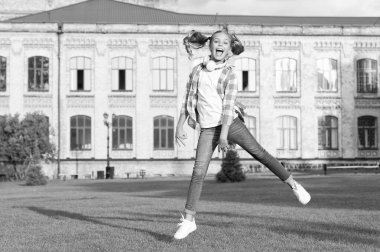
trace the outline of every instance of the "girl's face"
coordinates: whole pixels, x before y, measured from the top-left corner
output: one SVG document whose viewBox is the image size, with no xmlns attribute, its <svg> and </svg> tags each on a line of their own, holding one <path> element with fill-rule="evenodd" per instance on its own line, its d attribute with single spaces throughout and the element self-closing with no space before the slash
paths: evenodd
<svg viewBox="0 0 380 252">
<path fill-rule="evenodd" d="M 227 57 L 230 53 L 231 49 L 231 41 L 228 35 L 222 32 L 219 32 L 213 35 L 210 43 L 211 59 L 217 63 L 222 63 Z"/>
</svg>

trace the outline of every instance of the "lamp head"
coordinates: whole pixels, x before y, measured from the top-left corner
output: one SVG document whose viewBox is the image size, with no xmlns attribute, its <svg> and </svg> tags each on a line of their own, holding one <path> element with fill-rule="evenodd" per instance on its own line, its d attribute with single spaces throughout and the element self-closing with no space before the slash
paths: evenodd
<svg viewBox="0 0 380 252">
<path fill-rule="evenodd" d="M 109 115 L 107 114 L 109 113 L 105 113 L 103 114 L 104 120 L 108 120 Z"/>
</svg>

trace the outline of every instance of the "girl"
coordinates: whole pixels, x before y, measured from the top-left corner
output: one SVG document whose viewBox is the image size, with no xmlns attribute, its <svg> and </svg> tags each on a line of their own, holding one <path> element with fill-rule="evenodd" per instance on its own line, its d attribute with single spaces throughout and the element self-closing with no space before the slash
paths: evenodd
<svg viewBox="0 0 380 252">
<path fill-rule="evenodd" d="M 257 160 L 267 167 L 284 182 L 288 184 L 299 201 L 305 205 L 310 201 L 310 195 L 300 184 L 296 182 L 283 166 L 260 145 L 250 133 L 242 121 L 241 109 L 236 109 L 237 81 L 233 66 L 227 60 L 233 55 L 238 55 L 244 51 L 244 47 L 234 34 L 229 33 L 227 28 L 214 32 L 210 38 L 198 32 L 193 31 L 183 40 L 190 58 L 192 55 L 191 48 L 201 48 L 209 41 L 210 56 L 205 58 L 204 62 L 194 67 L 188 81 L 179 119 L 176 130 L 176 141 L 179 146 L 184 144 L 187 135 L 183 128 L 184 123 L 188 118 L 188 123 L 193 129 L 199 122 L 201 129 L 196 154 L 196 158 L 187 197 L 185 208 L 185 217 L 182 216 L 178 229 L 174 236 L 175 239 L 182 239 L 192 232 L 196 230 L 196 226 L 194 217 L 201 192 L 203 183 L 212 154 L 217 146 L 220 150 L 225 151 L 230 148 L 229 142 L 239 145 Z"/>
</svg>

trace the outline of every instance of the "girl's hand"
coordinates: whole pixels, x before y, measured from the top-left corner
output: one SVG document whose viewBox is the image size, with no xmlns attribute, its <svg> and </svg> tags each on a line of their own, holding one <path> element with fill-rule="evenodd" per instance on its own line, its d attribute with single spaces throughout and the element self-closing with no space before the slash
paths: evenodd
<svg viewBox="0 0 380 252">
<path fill-rule="evenodd" d="M 230 149 L 230 147 L 228 143 L 227 139 L 221 139 L 223 138 L 219 139 L 218 149 L 219 153 L 221 149 L 224 153 L 225 152 Z"/>
<path fill-rule="evenodd" d="M 185 146 L 184 140 L 187 139 L 187 134 L 183 129 L 183 127 L 178 127 L 176 130 L 176 143 L 178 147 Z"/>
</svg>

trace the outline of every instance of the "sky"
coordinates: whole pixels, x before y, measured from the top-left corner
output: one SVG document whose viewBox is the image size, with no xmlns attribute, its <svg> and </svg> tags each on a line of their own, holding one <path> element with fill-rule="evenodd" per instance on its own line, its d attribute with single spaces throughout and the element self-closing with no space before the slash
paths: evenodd
<svg viewBox="0 0 380 252">
<path fill-rule="evenodd" d="M 181 13 L 206 14 L 217 14 L 224 15 L 229 14 L 244 15 L 267 16 L 350 16 L 355 17 L 359 16 L 366 17 L 380 17 L 380 0 L 178 0 L 178 7 L 177 11 Z"/>
</svg>

